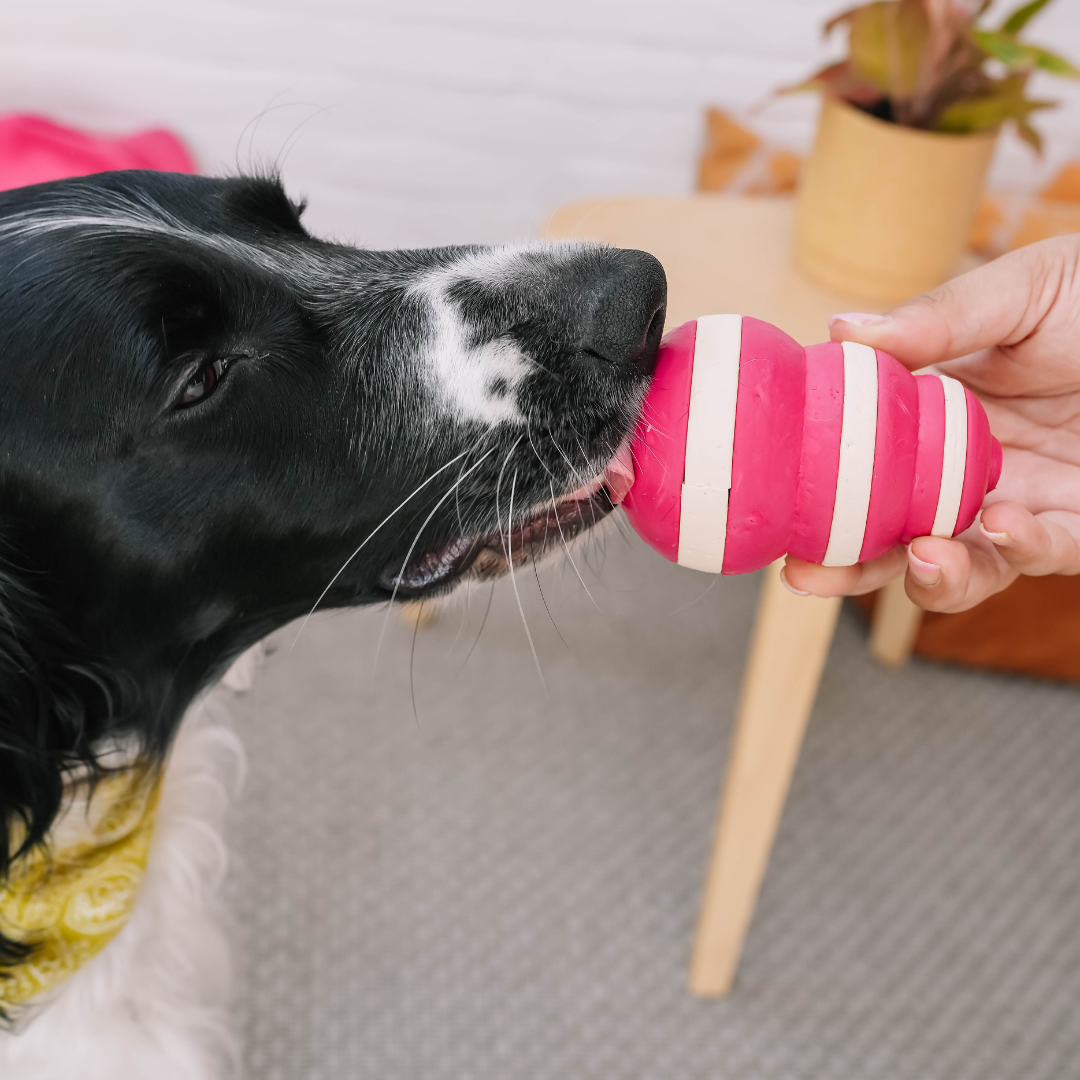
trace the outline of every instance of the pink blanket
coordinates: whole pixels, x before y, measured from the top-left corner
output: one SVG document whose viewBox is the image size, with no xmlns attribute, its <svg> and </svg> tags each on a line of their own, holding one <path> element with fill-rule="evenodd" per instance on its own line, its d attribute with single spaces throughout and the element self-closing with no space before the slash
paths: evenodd
<svg viewBox="0 0 1080 1080">
<path fill-rule="evenodd" d="M 196 171 L 194 162 L 188 151 L 177 137 L 165 130 L 150 130 L 127 137 L 116 137 L 93 135 L 62 126 L 39 116 L 16 114 L 0 118 L 0 191 L 61 178 L 119 169 L 144 169 L 190 173 Z"/>
</svg>

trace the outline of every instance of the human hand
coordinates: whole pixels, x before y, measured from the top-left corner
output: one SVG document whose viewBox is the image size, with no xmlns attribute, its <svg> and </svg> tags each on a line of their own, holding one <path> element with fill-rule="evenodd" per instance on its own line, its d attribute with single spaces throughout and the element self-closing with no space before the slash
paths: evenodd
<svg viewBox="0 0 1080 1080">
<path fill-rule="evenodd" d="M 788 556 L 783 576 L 791 589 L 823 596 L 865 593 L 906 572 L 906 592 L 916 604 L 929 610 L 950 612 L 967 609 L 1010 584 L 1018 575 L 1080 574 L 1080 234 L 1046 240 L 1017 250 L 903 304 L 885 316 L 839 315 L 830 320 L 831 339 L 860 342 L 887 351 L 912 370 L 930 366 L 959 379 L 979 396 L 1003 451 L 1003 470 L 998 487 L 988 495 L 979 521 L 954 540 L 923 536 L 872 561 L 851 567 L 823 567 Z"/>
</svg>

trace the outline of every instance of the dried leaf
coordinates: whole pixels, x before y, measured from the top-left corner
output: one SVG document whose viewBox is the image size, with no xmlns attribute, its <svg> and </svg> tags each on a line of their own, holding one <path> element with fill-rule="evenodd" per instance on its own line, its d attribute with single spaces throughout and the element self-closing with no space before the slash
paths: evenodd
<svg viewBox="0 0 1080 1080">
<path fill-rule="evenodd" d="M 1000 32 L 1011 35 L 1017 34 L 1050 0 L 1031 0 L 1031 2 L 1023 5 L 1008 16 L 1000 28 Z"/>
</svg>

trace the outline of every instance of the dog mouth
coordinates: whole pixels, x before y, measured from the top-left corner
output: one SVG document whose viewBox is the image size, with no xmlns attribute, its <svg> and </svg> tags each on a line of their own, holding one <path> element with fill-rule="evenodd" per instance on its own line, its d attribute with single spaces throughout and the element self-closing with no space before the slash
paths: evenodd
<svg viewBox="0 0 1080 1080">
<path fill-rule="evenodd" d="M 499 576 L 531 559 L 538 558 L 555 545 L 563 544 L 600 521 L 622 502 L 635 480 L 629 437 L 621 445 L 599 476 L 568 494 L 537 507 L 508 531 L 496 530 L 456 537 L 409 559 L 406 565 L 394 564 L 385 568 L 379 579 L 380 586 L 397 597 L 411 599 L 420 595 L 436 592 L 467 575 L 481 581 Z"/>
</svg>

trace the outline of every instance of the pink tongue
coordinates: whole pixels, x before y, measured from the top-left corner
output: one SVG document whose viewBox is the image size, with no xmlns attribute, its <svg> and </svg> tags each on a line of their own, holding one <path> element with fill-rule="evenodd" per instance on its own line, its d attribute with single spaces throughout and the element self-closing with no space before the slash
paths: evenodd
<svg viewBox="0 0 1080 1080">
<path fill-rule="evenodd" d="M 603 481 L 608 490 L 613 506 L 621 503 L 635 482 L 635 473 L 630 440 L 626 439 L 620 446 L 615 455 L 605 469 Z"/>
</svg>

